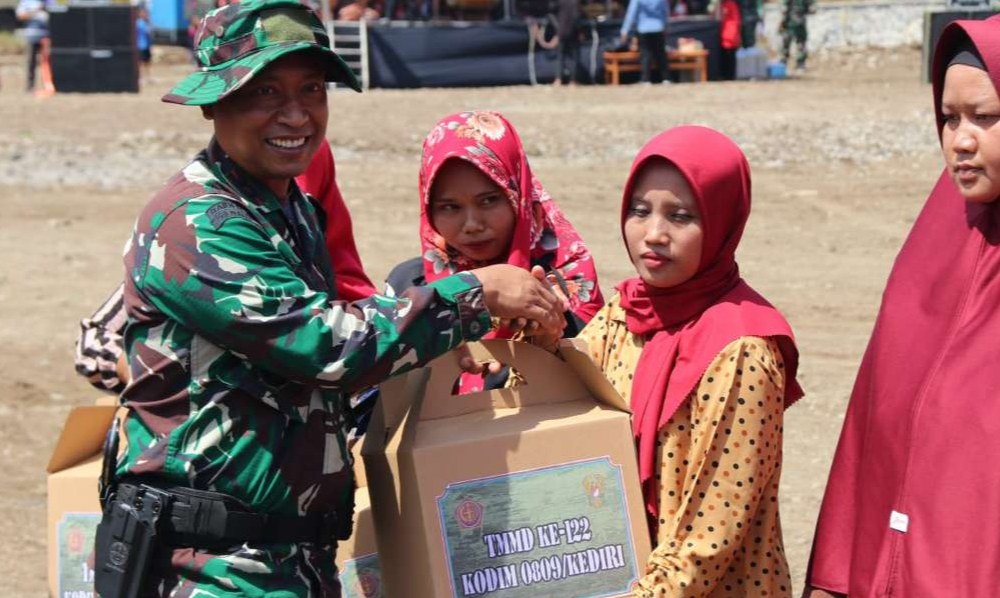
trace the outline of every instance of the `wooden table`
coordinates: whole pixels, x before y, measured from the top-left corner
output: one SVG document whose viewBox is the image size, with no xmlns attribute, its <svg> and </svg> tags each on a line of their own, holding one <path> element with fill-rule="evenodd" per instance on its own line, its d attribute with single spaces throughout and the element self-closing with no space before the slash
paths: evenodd
<svg viewBox="0 0 1000 598">
<path fill-rule="evenodd" d="M 694 50 L 667 50 L 666 54 L 669 70 L 680 71 L 692 71 L 695 81 L 702 82 L 707 82 L 707 64 L 708 50 L 702 49 Z M 620 74 L 624 72 L 640 72 L 640 51 L 604 52 L 604 62 L 605 84 L 620 85 Z"/>
</svg>

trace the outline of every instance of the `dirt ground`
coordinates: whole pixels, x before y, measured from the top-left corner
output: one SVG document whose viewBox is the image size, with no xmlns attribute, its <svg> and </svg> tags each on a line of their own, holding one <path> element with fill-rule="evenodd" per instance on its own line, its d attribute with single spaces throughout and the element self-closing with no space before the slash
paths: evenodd
<svg viewBox="0 0 1000 598">
<path fill-rule="evenodd" d="M 918 49 L 817 55 L 807 76 L 792 81 L 577 88 L 532 87 L 331 93 L 329 136 L 337 159 L 338 179 L 353 215 L 361 255 L 373 280 L 381 280 L 393 264 L 417 254 L 417 166 L 422 136 L 445 113 L 476 108 L 500 110 L 518 127 L 538 176 L 593 250 L 605 292 L 631 273 L 616 225 L 621 189 L 632 155 L 654 134 L 676 124 L 695 123 L 716 127 L 735 138 L 747 152 L 753 168 L 754 209 L 738 258 L 746 279 L 784 311 L 799 337 L 802 381 L 808 397 L 787 413 L 782 503 L 785 540 L 796 587 L 801 587 L 815 519 L 849 393 L 893 259 L 940 170 L 928 86 L 920 82 Z M 6 595 L 41 597 L 45 591 L 45 465 L 69 408 L 93 402 L 97 393 L 72 371 L 73 344 L 80 318 L 90 314 L 122 277 L 121 247 L 144 200 L 209 139 L 210 127 L 195 109 L 163 104 L 157 98 L 187 70 L 183 65 L 156 65 L 153 82 L 139 95 L 59 95 L 41 102 L 23 93 L 20 57 L 3 57 L 0 61 L 0 336 L 0 457 L 5 472 L 0 488 L 0 570 Z"/>
</svg>

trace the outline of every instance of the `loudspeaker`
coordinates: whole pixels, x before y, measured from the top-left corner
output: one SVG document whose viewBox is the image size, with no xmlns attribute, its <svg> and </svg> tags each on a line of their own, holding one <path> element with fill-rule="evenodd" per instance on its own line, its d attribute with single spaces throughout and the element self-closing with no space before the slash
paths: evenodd
<svg viewBox="0 0 1000 598">
<path fill-rule="evenodd" d="M 52 48 L 78 49 L 82 48 L 107 47 L 129 48 L 134 46 L 136 41 L 135 26 L 136 15 L 132 6 L 114 6 L 85 7 L 75 6 L 52 9 L 49 24 Z"/>
<path fill-rule="evenodd" d="M 133 49 L 128 51 L 120 50 L 91 50 L 91 56 L 94 74 L 93 79 L 95 92 L 122 92 L 137 93 L 139 89 L 139 61 L 138 52 Z"/>
<path fill-rule="evenodd" d="M 89 47 L 91 45 L 89 8 L 73 8 L 58 11 L 52 10 L 49 16 L 49 27 L 51 44 L 52 48 L 80 49 Z"/>
<path fill-rule="evenodd" d="M 135 10 L 131 6 L 108 5 L 104 6 L 74 6 L 54 8 L 50 14 L 50 34 L 52 46 L 50 60 L 55 88 L 60 92 L 138 92 L 138 55 L 135 45 Z"/>
<path fill-rule="evenodd" d="M 0 31 L 5 31 L 12 32 L 20 25 L 16 17 L 15 9 L 12 7 L 4 7 L 0 9 Z"/>
<path fill-rule="evenodd" d="M 107 6 L 91 8 L 91 47 L 134 47 L 136 42 L 135 24 L 136 15 L 131 6 Z"/>
<path fill-rule="evenodd" d="M 54 84 L 58 92 L 98 93 L 103 92 L 139 92 L 138 54 L 134 49 L 52 49 L 50 59 Z"/>
</svg>

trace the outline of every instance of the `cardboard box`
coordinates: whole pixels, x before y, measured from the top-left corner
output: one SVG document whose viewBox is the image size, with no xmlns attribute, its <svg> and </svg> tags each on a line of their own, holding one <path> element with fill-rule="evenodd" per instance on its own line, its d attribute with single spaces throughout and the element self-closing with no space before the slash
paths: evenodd
<svg viewBox="0 0 1000 598">
<path fill-rule="evenodd" d="M 338 544 L 336 559 L 343 598 L 384 598 L 385 594 L 382 587 L 381 570 L 376 544 L 374 526 L 367 487 L 361 487 L 356 490 L 355 525 L 352 538 Z"/>
<path fill-rule="evenodd" d="M 95 532 L 101 517 L 97 486 L 102 464 L 101 447 L 117 409 L 113 404 L 76 407 L 69 414 L 47 467 L 48 551 L 48 577 L 49 595 L 54 598 L 92 598 L 94 573 L 92 556 Z"/>
<path fill-rule="evenodd" d="M 495 340 L 470 345 L 477 359 L 493 358 L 518 370 L 527 383 L 517 388 L 455 396 L 451 393 L 459 371 L 454 354 L 443 356 L 424 368 L 385 382 L 363 447 L 385 592 L 388 598 L 461 598 L 484 596 L 500 598 L 590 598 L 627 596 L 644 570 L 650 546 L 639 481 L 628 407 L 577 343 L 565 342 L 561 349 L 563 360 L 531 345 Z"/>
<path fill-rule="evenodd" d="M 383 598 L 380 564 L 377 553 L 374 527 L 364 467 L 360 454 L 360 442 L 355 448 L 355 475 L 358 486 L 355 496 L 355 509 L 354 530 L 351 538 L 338 544 L 336 558 L 343 598 Z"/>
<path fill-rule="evenodd" d="M 47 467 L 48 511 L 48 575 L 49 595 L 53 598 L 94 598 L 93 587 L 94 576 L 92 554 L 96 529 L 101 517 L 97 486 L 102 464 L 101 449 L 107 432 L 118 408 L 112 400 L 97 400 L 98 406 L 75 407 L 68 416 Z M 338 546 L 336 559 L 345 598 L 382 598 L 381 583 L 372 517 L 362 462 L 359 449 L 356 453 L 355 468 L 359 487 L 356 494 L 355 528 L 352 538 Z"/>
</svg>

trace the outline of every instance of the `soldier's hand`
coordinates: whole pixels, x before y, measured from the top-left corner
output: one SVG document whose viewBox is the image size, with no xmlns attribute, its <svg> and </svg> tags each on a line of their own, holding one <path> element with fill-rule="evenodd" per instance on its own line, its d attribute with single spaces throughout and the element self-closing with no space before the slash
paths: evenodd
<svg viewBox="0 0 1000 598">
<path fill-rule="evenodd" d="M 520 268 L 505 264 L 499 264 L 470 271 L 478 278 L 482 285 L 485 302 L 492 316 L 511 320 L 522 318 L 530 322 L 534 322 L 537 327 L 548 330 L 557 329 L 561 331 L 565 326 L 564 312 L 567 308 L 566 302 L 553 293 L 547 283 L 543 282 L 531 273 Z"/>
<path fill-rule="evenodd" d="M 558 342 L 562 337 L 565 326 L 565 319 L 563 319 L 562 326 L 555 328 L 550 328 L 542 326 L 536 322 L 531 322 L 534 326 L 525 327 L 525 333 L 531 343 L 548 350 L 553 351 L 557 348 Z M 568 309 L 569 302 L 565 295 L 554 279 L 554 277 L 550 277 L 541 266 L 534 266 L 531 271 L 533 276 L 548 287 L 556 296 L 559 301 Z"/>
</svg>

